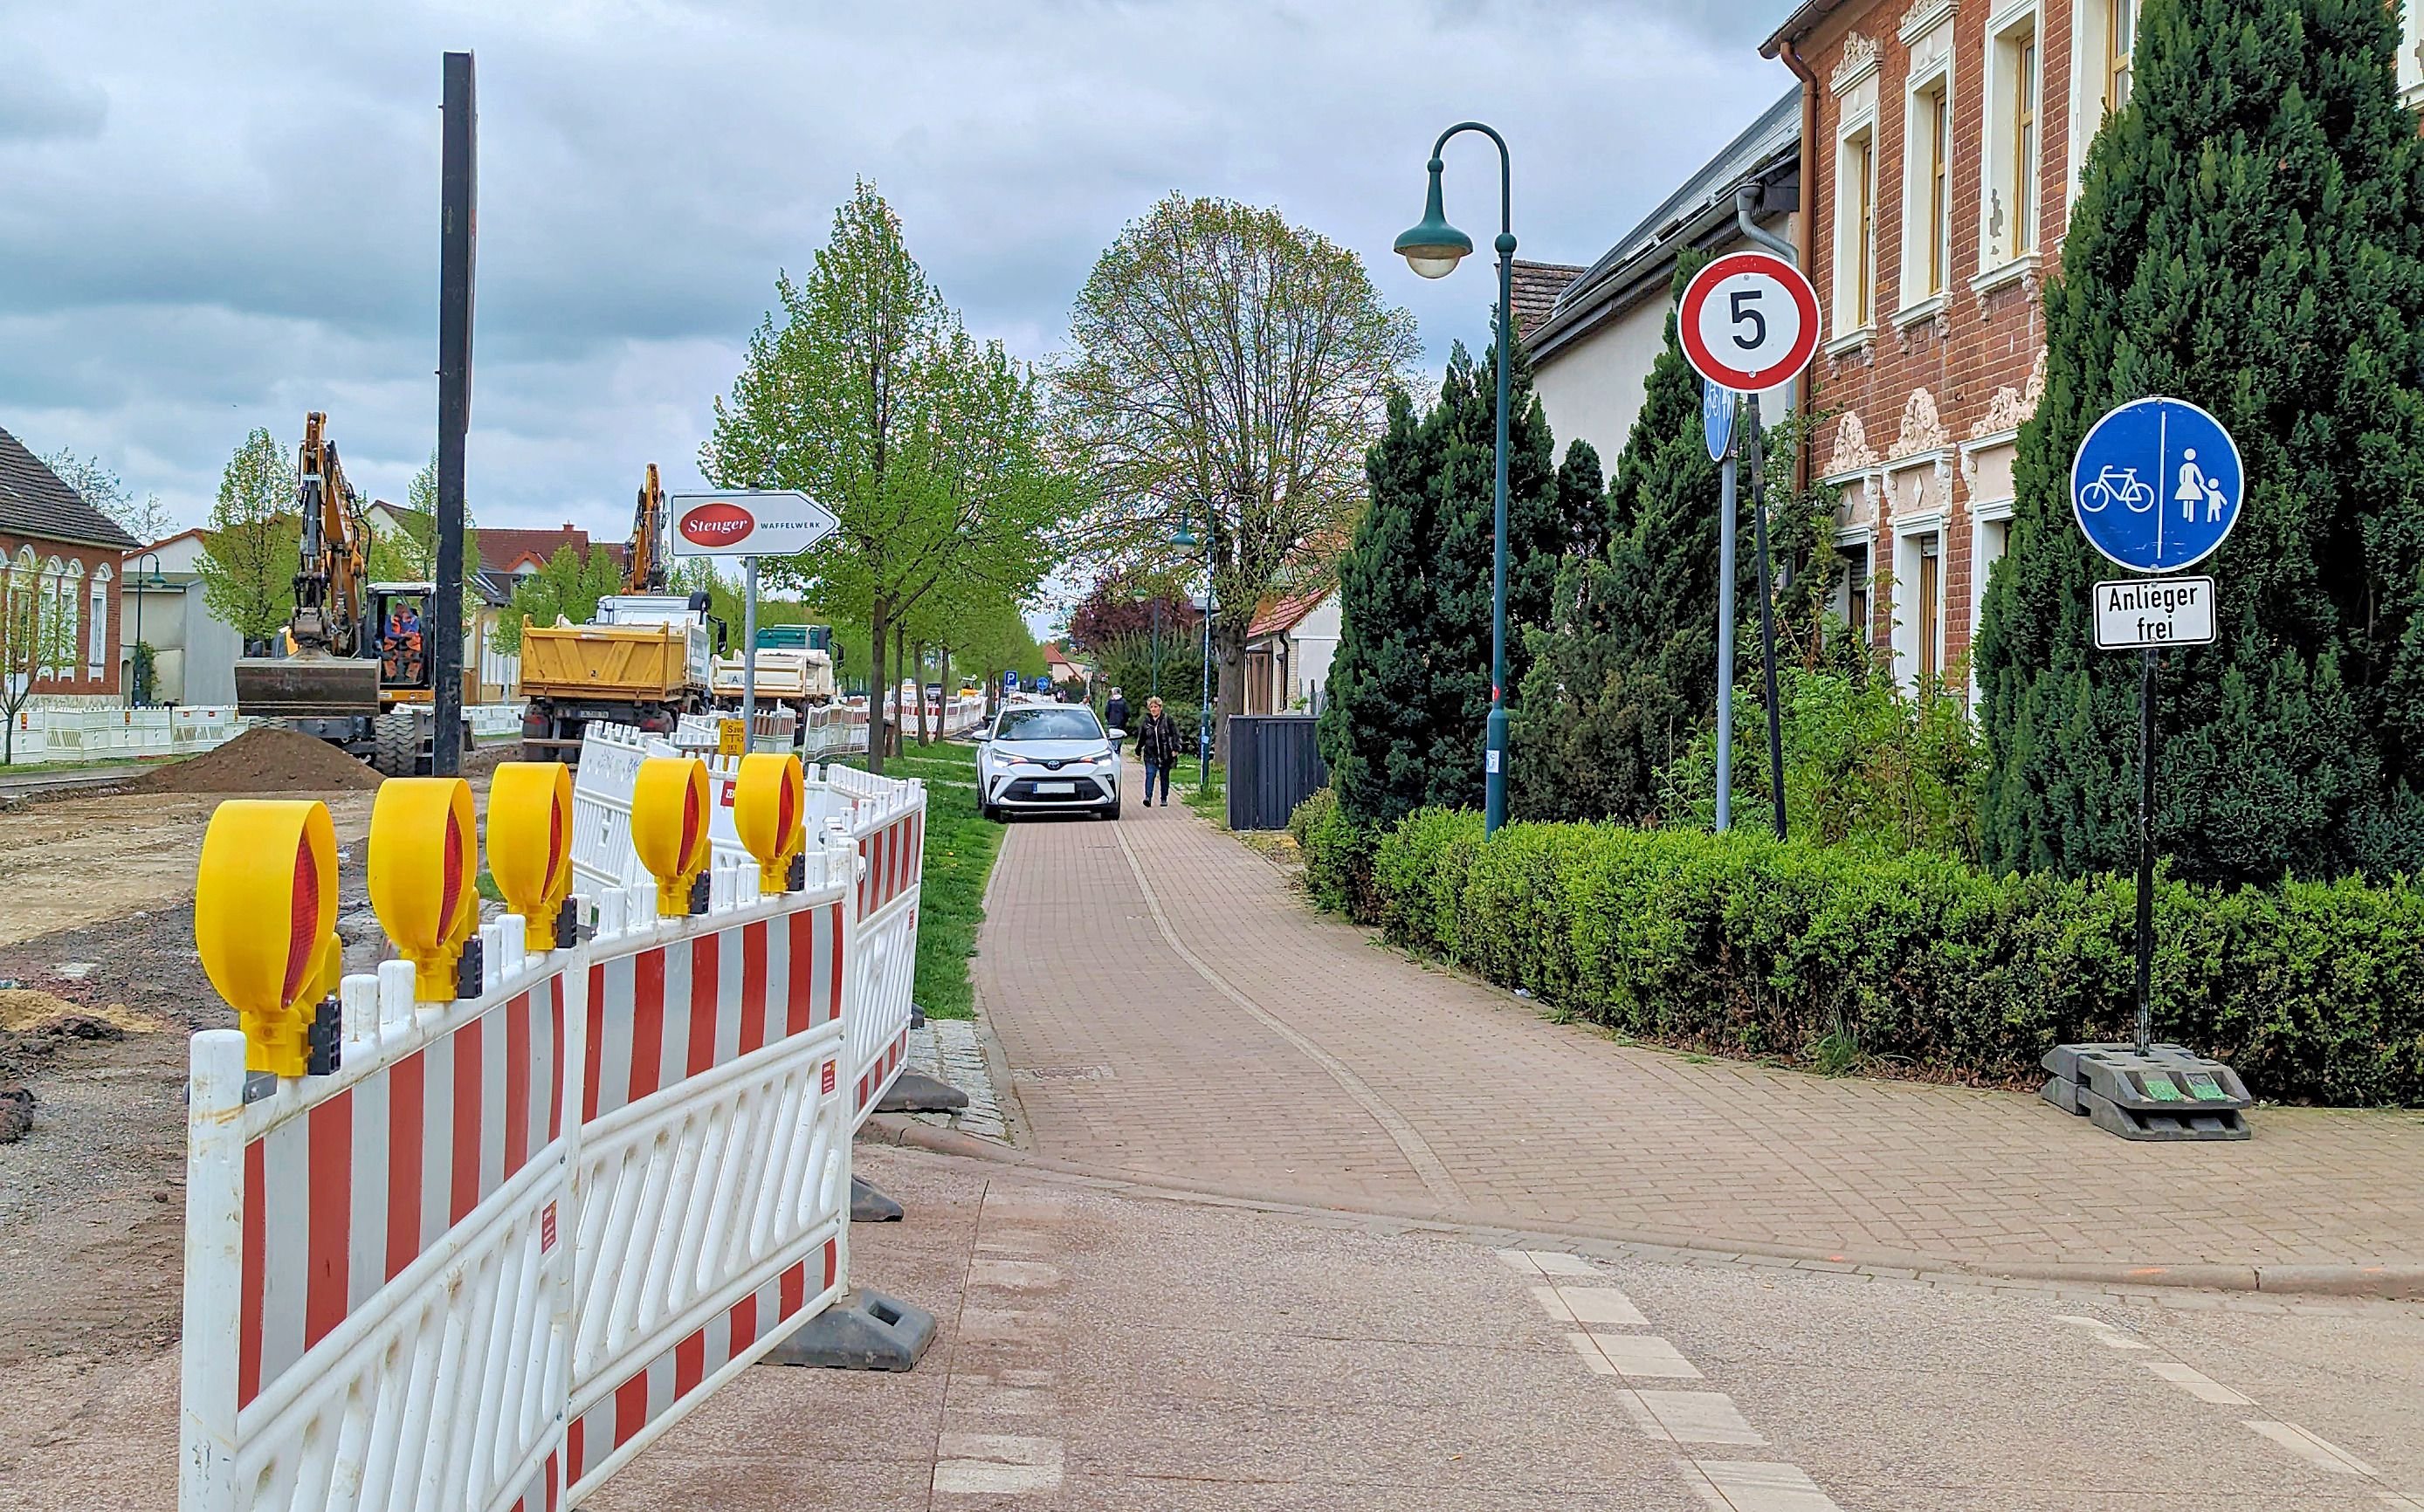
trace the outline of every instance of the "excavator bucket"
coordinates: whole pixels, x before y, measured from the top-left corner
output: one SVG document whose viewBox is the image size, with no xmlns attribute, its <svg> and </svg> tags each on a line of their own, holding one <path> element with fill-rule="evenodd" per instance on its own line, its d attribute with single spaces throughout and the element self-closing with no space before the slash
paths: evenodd
<svg viewBox="0 0 2424 1512">
<path fill-rule="evenodd" d="M 282 659 L 243 658 L 234 662 L 238 712 L 247 716 L 300 718 L 360 715 L 375 716 L 380 712 L 379 663 L 376 660 L 307 655 Z"/>
</svg>

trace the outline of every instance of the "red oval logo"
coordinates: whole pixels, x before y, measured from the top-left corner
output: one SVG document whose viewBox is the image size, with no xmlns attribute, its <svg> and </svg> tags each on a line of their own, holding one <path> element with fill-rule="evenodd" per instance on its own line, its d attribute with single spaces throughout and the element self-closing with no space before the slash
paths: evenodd
<svg viewBox="0 0 2424 1512">
<path fill-rule="evenodd" d="M 683 537 L 695 544 L 711 547 L 732 543 L 747 535 L 755 527 L 754 516 L 742 505 L 726 501 L 712 501 L 694 508 L 680 519 L 678 527 Z"/>
</svg>

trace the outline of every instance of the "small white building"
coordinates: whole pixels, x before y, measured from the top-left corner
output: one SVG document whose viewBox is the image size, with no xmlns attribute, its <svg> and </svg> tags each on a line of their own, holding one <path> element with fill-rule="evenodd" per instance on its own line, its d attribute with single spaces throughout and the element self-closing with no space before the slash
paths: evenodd
<svg viewBox="0 0 2424 1512">
<path fill-rule="evenodd" d="M 149 703 L 192 707 L 232 706 L 235 701 L 233 664 L 242 652 L 242 639 L 234 628 L 213 616 L 206 604 L 199 568 L 205 551 L 204 532 L 193 528 L 126 554 L 121 565 L 120 685 L 134 691 L 134 648 L 139 642 L 152 648 L 152 670 L 147 692 Z"/>
<path fill-rule="evenodd" d="M 1338 591 L 1334 581 L 1270 605 L 1253 620 L 1245 647 L 1243 711 L 1248 714 L 1318 712 L 1325 703 L 1328 674 L 1338 645 L 1342 623 Z"/>
<path fill-rule="evenodd" d="M 1590 442 L 1610 476 L 1643 402 L 1646 380 L 1663 347 L 1677 254 L 1686 246 L 1718 253 L 1751 247 L 1736 225 L 1736 190 L 1749 184 L 1758 194 L 1755 217 L 1762 229 L 1791 242 L 1799 203 L 1800 95 L 1797 88 L 1780 99 L 1591 265 L 1565 282 L 1543 314 L 1535 314 L 1520 279 L 1514 306 L 1539 393 L 1561 456 L 1575 438 Z M 1790 386 L 1762 396 L 1762 414 L 1771 423 L 1788 411 Z M 1539 264 L 1542 275 L 1566 271 Z"/>
</svg>

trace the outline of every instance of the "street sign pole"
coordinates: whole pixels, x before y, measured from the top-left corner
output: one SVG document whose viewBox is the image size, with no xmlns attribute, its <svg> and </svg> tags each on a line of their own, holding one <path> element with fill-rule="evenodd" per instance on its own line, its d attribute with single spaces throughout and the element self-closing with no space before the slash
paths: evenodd
<svg viewBox="0 0 2424 1512">
<path fill-rule="evenodd" d="M 2134 576 L 2090 584 L 2090 618 L 2097 649 L 2138 651 L 2140 675 L 2134 943 L 2134 1033 L 2129 1042 L 2059 1044 L 2045 1055 L 2043 1099 L 2123 1138 L 2138 1140 L 2245 1139 L 2251 1135 L 2242 1114 L 2253 1099 L 2230 1067 L 2174 1043 L 2155 1043 L 2152 1032 L 2155 843 L 2153 822 L 2159 747 L 2158 707 L 2162 647 L 2214 641 L 2216 580 L 2177 575 L 2218 551 L 2237 521 L 2244 491 L 2244 466 L 2236 442 L 2216 418 L 2185 400 L 2150 396 L 2121 403 L 2097 420 L 2081 440 L 2070 470 L 2073 517 L 2094 550 Z"/>
<path fill-rule="evenodd" d="M 1782 761 L 1769 552 L 1765 525 L 1763 438 L 1759 394 L 1755 391 L 1747 395 L 1746 440 L 1749 456 L 1762 666 L 1774 829 L 1778 839 L 1787 838 L 1788 830 Z"/>
<path fill-rule="evenodd" d="M 2160 653 L 2151 646 L 2142 650 L 2140 729 L 2140 787 L 2138 815 L 2138 858 L 2136 891 L 2136 1048 L 2141 1057 L 2148 1053 L 2151 1041 L 2151 975 L 2153 946 L 2154 848 L 2151 830 L 2157 732 L 2156 708 Z"/>
<path fill-rule="evenodd" d="M 474 58 L 470 53 L 450 52 L 442 56 L 441 208 L 438 454 L 433 525 L 433 594 L 427 622 L 432 696 L 431 774 L 453 777 L 460 771 L 462 700 L 465 465 L 471 374 L 476 200 L 476 117 Z"/>
<path fill-rule="evenodd" d="M 757 661 L 757 627 L 758 597 L 758 558 L 753 555 L 743 559 L 744 611 L 743 615 L 743 678 L 742 752 L 745 755 L 754 749 L 754 722 L 756 710 L 755 679 Z"/>
<path fill-rule="evenodd" d="M 1718 587 L 1716 740 L 1716 793 L 1715 830 L 1721 834 L 1730 830 L 1733 734 L 1731 712 L 1735 661 L 1735 585 L 1737 574 L 1737 459 L 1730 446 L 1721 464 L 1720 577 Z"/>
</svg>

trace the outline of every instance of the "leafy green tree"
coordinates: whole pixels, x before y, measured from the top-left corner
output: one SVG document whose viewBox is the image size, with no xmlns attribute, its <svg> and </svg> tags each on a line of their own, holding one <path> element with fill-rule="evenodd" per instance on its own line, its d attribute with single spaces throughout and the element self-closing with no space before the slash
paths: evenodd
<svg viewBox="0 0 2424 1512">
<path fill-rule="evenodd" d="M 294 611 L 294 583 L 300 547 L 300 523 L 295 508 L 298 485 L 294 457 L 265 428 L 254 428 L 239 445 L 227 464 L 203 538 L 203 553 L 197 565 L 209 613 L 248 642 L 266 641 L 286 626 Z"/>
<path fill-rule="evenodd" d="M 95 456 L 83 456 L 66 447 L 40 458 L 47 468 L 89 505 L 103 513 L 144 545 L 155 543 L 177 531 L 175 518 L 154 492 L 136 500 L 120 476 Z"/>
<path fill-rule="evenodd" d="M 494 635 L 494 645 L 508 656 L 518 651 L 523 625 L 552 626 L 560 619 L 574 625 L 593 621 L 599 598 L 620 591 L 622 567 L 612 550 L 593 546 L 584 557 L 568 544 L 561 547 L 539 569 L 516 584 Z"/>
<path fill-rule="evenodd" d="M 2239 527 L 2209 569 L 2225 583 L 2214 646 L 2170 652 L 2162 679 L 2157 842 L 2183 877 L 2229 882 L 2414 866 L 2424 859 L 2424 824 L 2410 788 L 2424 719 L 2416 707 L 2424 506 L 2416 373 L 2424 349 L 2424 283 L 2418 259 L 2424 173 L 2414 114 L 2398 105 L 2392 8 L 2360 0 L 2148 0 L 2134 52 L 2133 98 L 2096 136 L 2047 302 L 2046 398 L 2019 438 L 2010 554 L 1990 581 L 1976 661 L 1993 761 L 1984 795 L 1984 851 L 1989 865 L 2075 873 L 2129 865 L 2134 850 L 2138 660 L 2095 651 L 2087 608 L 2091 584 L 2121 575 L 2092 553 L 2069 515 L 2068 466 L 2089 425 L 2117 403 L 2154 392 L 2188 399 L 2212 411 L 2239 440 L 2248 485 Z"/>
<path fill-rule="evenodd" d="M 1000 600 L 1026 598 L 1051 565 L 1060 523 L 1072 507 L 1071 480 L 1050 455 L 1035 380 L 997 343 L 972 340 L 907 250 L 897 215 L 864 181 L 836 215 L 833 232 L 804 280 L 777 277 L 779 313 L 761 322 L 729 396 L 716 400 L 713 434 L 700 453 L 703 471 L 726 486 L 763 485 L 802 489 L 835 510 L 842 529 L 815 553 L 764 563 L 765 575 L 832 602 L 863 603 L 877 687 L 895 681 L 888 661 L 904 645 L 900 621 L 948 580 L 979 580 Z M 880 772 L 888 741 L 878 700 L 869 765 Z"/>
<path fill-rule="evenodd" d="M 1169 567 L 1179 562 L 1171 540 L 1184 518 L 1206 540 L 1216 606 L 1212 633 L 1223 715 L 1242 710 L 1244 645 L 1255 612 L 1269 597 L 1306 586 L 1326 573 L 1364 505 L 1359 466 L 1383 425 L 1387 395 L 1419 353 L 1412 316 L 1380 298 L 1358 254 L 1268 210 L 1172 194 L 1126 227 L 1097 262 L 1072 311 L 1069 351 L 1052 366 L 1060 434 L 1086 470 L 1092 504 L 1073 545 L 1081 555 Z"/>
</svg>

